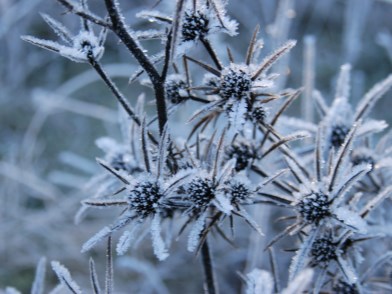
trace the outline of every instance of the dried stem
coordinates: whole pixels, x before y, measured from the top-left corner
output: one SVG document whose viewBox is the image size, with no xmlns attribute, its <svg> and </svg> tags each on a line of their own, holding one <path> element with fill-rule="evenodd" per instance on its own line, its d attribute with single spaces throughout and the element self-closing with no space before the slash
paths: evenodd
<svg viewBox="0 0 392 294">
<path fill-rule="evenodd" d="M 213 263 L 211 254 L 207 239 L 206 239 L 203 244 L 201 250 L 201 255 L 204 272 L 206 289 L 206 293 L 211 294 L 215 294 L 219 293 L 218 286 L 217 286 L 215 273 L 213 267 Z"/>
<path fill-rule="evenodd" d="M 129 32 L 124 22 L 120 12 L 114 0 L 105 0 L 106 7 L 110 17 L 112 24 L 112 30 L 120 39 L 136 59 L 143 68 L 148 75 L 152 83 L 155 92 L 155 96 L 157 109 L 157 113 L 160 133 L 162 132 L 167 121 L 167 114 L 165 98 L 165 94 L 164 81 L 152 63 L 137 43 L 133 38 Z"/>
</svg>

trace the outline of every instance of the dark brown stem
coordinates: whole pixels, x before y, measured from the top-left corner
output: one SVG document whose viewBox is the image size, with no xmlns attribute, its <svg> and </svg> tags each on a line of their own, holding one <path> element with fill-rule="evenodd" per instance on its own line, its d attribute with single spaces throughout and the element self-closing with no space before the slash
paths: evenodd
<svg viewBox="0 0 392 294">
<path fill-rule="evenodd" d="M 212 47 L 209 41 L 204 39 L 201 39 L 201 41 L 206 49 L 208 53 L 212 59 L 214 63 L 218 69 L 218 70 L 222 70 L 222 68 L 223 68 L 219 59 L 218 58 L 216 53 Z"/>
<path fill-rule="evenodd" d="M 156 101 L 157 111 L 160 132 L 161 134 L 167 121 L 167 112 L 166 108 L 165 95 L 164 82 L 156 69 L 144 52 L 136 42 L 131 35 L 128 30 L 122 18 L 118 8 L 114 0 L 105 0 L 106 7 L 110 18 L 112 23 L 112 30 L 120 39 L 136 59 L 143 68 L 148 75 L 154 88 Z"/>
<path fill-rule="evenodd" d="M 213 263 L 211 254 L 207 238 L 203 244 L 201 250 L 201 255 L 204 273 L 206 289 L 206 294 L 215 294 L 219 293 L 218 287 L 216 281 L 215 273 L 213 267 Z"/>
</svg>

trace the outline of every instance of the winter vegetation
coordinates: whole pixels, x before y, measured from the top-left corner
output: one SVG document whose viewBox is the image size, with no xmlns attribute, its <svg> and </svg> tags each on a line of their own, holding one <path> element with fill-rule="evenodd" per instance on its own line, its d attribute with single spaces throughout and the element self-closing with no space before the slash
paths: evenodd
<svg viewBox="0 0 392 294">
<path fill-rule="evenodd" d="M 209 293 L 286 294 L 293 293 L 392 293 L 392 133 L 390 129 L 392 97 L 392 2 L 377 0 L 284 0 L 274 1 L 176 0 L 129 1 L 113 0 L 26 0 L 4 1 L 0 2 L 1 73 L 0 188 L 1 194 L 0 293 Z"/>
</svg>

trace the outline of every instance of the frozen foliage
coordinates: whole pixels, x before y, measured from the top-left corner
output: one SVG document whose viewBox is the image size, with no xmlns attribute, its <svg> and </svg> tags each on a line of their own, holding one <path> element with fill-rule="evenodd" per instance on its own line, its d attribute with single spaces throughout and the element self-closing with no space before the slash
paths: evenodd
<svg viewBox="0 0 392 294">
<path fill-rule="evenodd" d="M 85 255 L 100 252 L 100 244 L 106 242 L 105 290 L 101 290 L 95 262 L 89 261 L 89 279 L 94 293 L 123 293 L 114 288 L 118 266 L 122 275 L 132 277 L 132 281 L 120 285 L 124 293 L 168 293 L 173 281 L 182 281 L 189 286 L 188 293 L 201 291 L 190 253 L 201 259 L 206 293 L 239 291 L 239 275 L 243 280 L 245 293 L 361 293 L 391 291 L 391 202 L 392 134 L 380 135 L 388 126 L 385 121 L 372 119 L 371 111 L 382 97 L 387 96 L 392 85 L 392 74 L 388 75 L 362 95 L 358 95 L 351 72 L 355 65 L 344 64 L 340 68 L 333 97 L 329 104 L 312 81 L 306 81 L 304 90 L 292 79 L 296 89 L 283 87 L 288 74 L 287 59 L 297 42 L 288 38 L 287 18 L 294 13 L 288 1 L 280 1 L 276 21 L 265 29 L 268 36 L 277 35 L 275 39 L 267 38 L 265 43 L 259 37 L 259 25 L 254 30 L 243 58 L 238 58 L 237 40 L 223 39 L 221 33 L 237 39 L 238 24 L 230 15 L 227 0 L 198 0 L 158 1 L 153 9 L 137 13 L 139 23 L 130 17 L 136 13 L 123 10 L 127 4 L 114 0 L 104 0 L 104 12 L 93 13 L 85 1 L 58 0 L 68 11 L 81 19 L 81 29 L 72 35 L 65 25 L 43 13 L 43 19 L 61 39 L 61 43 L 30 36 L 21 37 L 26 41 L 73 61 L 87 63 L 108 91 L 101 94 L 114 97 L 120 110 L 111 114 L 119 123 L 123 140 L 118 140 L 110 127 L 109 135 L 97 139 L 96 144 L 103 153 L 96 161 L 101 172 L 83 176 L 81 183 L 91 178 L 85 189 L 89 197 L 83 200 L 76 219 L 85 223 L 90 232 L 80 232 L 84 239 L 81 250 Z M 133 58 L 130 76 L 131 90 L 119 88 L 116 74 L 108 69 L 106 55 L 114 47 L 124 47 Z M 54 260 L 51 265 L 61 285 L 55 288 L 81 294 L 81 289 L 62 264 Z M 31 293 L 39 294 L 44 292 L 45 258 L 37 266 Z M 287 110 L 304 91 L 307 103 L 304 118 L 287 115 Z M 82 160 L 73 160 L 70 166 L 88 170 Z M 104 44 L 108 32 L 117 40 L 109 46 Z M 349 96 L 362 96 L 354 108 Z M 137 80 L 144 86 L 151 87 L 140 95 Z M 143 274 L 142 280 L 130 274 L 132 270 Z M 375 251 L 387 252 L 381 261 Z M 87 283 L 74 274 L 83 289 Z M 314 64 L 313 56 L 307 56 L 305 61 Z M 18 290 L 8 287 L 4 292 L 11 293 Z M 308 72 L 304 75 L 310 80 L 314 74 Z M 94 108 L 87 104 L 87 115 Z M 316 118 L 312 115 L 315 109 L 320 115 Z M 68 106 L 76 112 L 81 109 Z M 94 93 L 92 87 L 85 90 Z"/>
</svg>

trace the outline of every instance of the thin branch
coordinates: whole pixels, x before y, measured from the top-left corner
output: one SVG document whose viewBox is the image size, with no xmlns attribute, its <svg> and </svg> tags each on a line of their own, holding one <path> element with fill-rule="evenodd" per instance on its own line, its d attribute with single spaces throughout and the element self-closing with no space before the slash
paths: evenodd
<svg viewBox="0 0 392 294">
<path fill-rule="evenodd" d="M 117 35 L 147 73 L 153 85 L 155 93 L 156 102 L 159 127 L 160 132 L 162 132 L 167 121 L 167 115 L 165 97 L 165 93 L 164 84 L 160 75 L 152 63 L 146 55 L 142 49 L 133 38 L 129 32 L 123 20 L 123 19 L 115 0 L 105 0 L 106 7 L 110 18 L 112 22 L 112 31 Z"/>
</svg>

